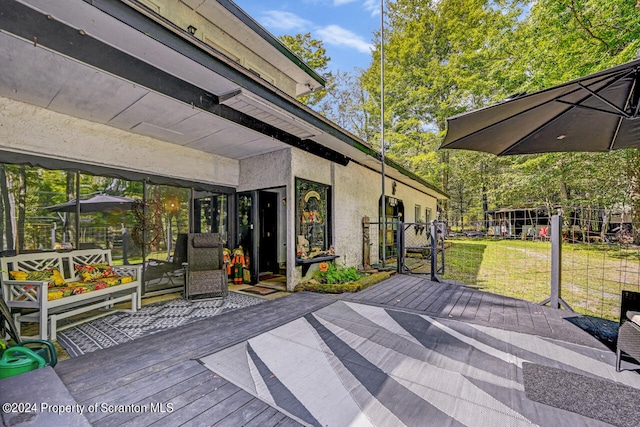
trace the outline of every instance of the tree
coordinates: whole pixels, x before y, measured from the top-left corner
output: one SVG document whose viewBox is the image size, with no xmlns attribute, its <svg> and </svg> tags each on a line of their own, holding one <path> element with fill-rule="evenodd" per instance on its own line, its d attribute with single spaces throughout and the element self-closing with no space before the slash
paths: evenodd
<svg viewBox="0 0 640 427">
<path fill-rule="evenodd" d="M 333 81 L 333 75 L 328 69 L 328 64 L 331 57 L 326 56 L 326 51 L 321 40 L 312 39 L 310 33 L 305 34 L 297 34 L 293 36 L 287 35 L 280 36 L 279 38 L 288 48 L 325 79 L 327 86 L 331 86 Z M 319 103 L 327 94 L 327 89 L 323 88 L 308 95 L 301 96 L 299 100 L 309 106 L 313 106 Z"/>
<path fill-rule="evenodd" d="M 450 178 L 454 172 L 450 160 L 453 154 L 448 150 L 436 151 L 446 127 L 446 118 L 470 109 L 478 108 L 503 97 L 513 84 L 500 86 L 494 82 L 498 80 L 504 83 L 503 70 L 509 66 L 509 53 L 504 51 L 505 42 L 515 30 L 520 10 L 515 2 L 499 2 L 500 7 L 495 7 L 495 2 L 479 0 L 398 0 L 387 4 L 385 48 L 385 129 L 385 139 L 391 146 L 389 153 L 397 160 L 407 156 L 431 163 L 418 168 L 423 176 L 439 184 L 446 191 L 450 191 Z M 367 107 L 371 118 L 379 117 L 380 105 L 380 45 L 378 41 L 372 65 L 363 76 L 362 81 L 370 95 Z M 457 185 L 465 184 L 458 179 Z"/>
<path fill-rule="evenodd" d="M 636 199 L 640 216 L 640 168 L 634 168 L 636 151 L 631 149 L 623 156 L 616 153 L 559 153 L 501 158 L 454 150 L 437 150 L 444 134 L 446 117 L 494 103 L 512 94 L 540 90 L 633 59 L 640 48 L 640 16 L 636 2 L 621 0 L 563 0 L 517 1 L 447 0 L 398 0 L 387 4 L 385 44 L 385 124 L 389 155 L 431 181 L 436 182 L 451 195 L 451 204 L 469 210 L 522 205 L 587 205 L 612 207 Z M 379 126 L 380 50 L 378 46 L 371 66 L 361 79 L 367 92 L 367 107 L 372 127 Z"/>
<path fill-rule="evenodd" d="M 13 230 L 11 218 L 12 207 L 10 201 L 10 195 L 9 190 L 11 186 L 7 172 L 7 166 L 3 164 L 0 164 L 0 191 L 2 197 L 0 201 L 0 216 L 3 220 L 0 224 L 0 247 L 3 249 L 14 249 L 14 243 Z M 5 244 L 1 246 L 3 235 L 5 238 Z"/>
<path fill-rule="evenodd" d="M 360 83 L 360 75 L 337 71 L 333 78 L 331 84 L 327 86 L 326 96 L 313 108 L 341 127 L 359 137 L 365 141 L 371 140 L 373 136 L 370 124 L 371 118 L 368 112 L 364 108 L 368 95 Z M 362 72 L 360 69 L 355 72 Z"/>
<path fill-rule="evenodd" d="M 27 207 L 26 203 L 27 183 L 27 173 L 24 165 L 20 165 L 18 168 L 17 178 L 18 176 L 17 201 L 17 249 L 22 252 L 25 248 L 25 233 L 26 211 Z"/>
<path fill-rule="evenodd" d="M 638 54 L 640 47 L 640 15 L 637 2 L 622 0 L 542 0 L 535 4 L 528 19 L 523 23 L 521 45 L 530 55 L 526 58 L 519 58 L 516 67 L 525 71 L 529 78 L 524 88 L 528 90 L 537 90 L 601 70 L 634 59 Z M 640 157 L 638 150 L 626 150 L 625 154 L 582 154 L 579 162 L 570 163 L 572 158 L 567 154 L 559 155 L 569 166 L 569 176 L 585 177 L 580 180 L 559 183 L 570 193 L 568 198 L 573 204 L 596 203 L 604 207 L 620 206 L 631 202 L 636 213 L 634 222 L 640 222 L 640 171 Z M 609 173 L 598 174 L 601 170 Z"/>
</svg>

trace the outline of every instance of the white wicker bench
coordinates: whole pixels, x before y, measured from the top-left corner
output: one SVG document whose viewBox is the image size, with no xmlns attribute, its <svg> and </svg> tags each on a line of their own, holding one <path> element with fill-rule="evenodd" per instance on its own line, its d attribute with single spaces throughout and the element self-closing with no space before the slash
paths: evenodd
<svg viewBox="0 0 640 427">
<path fill-rule="evenodd" d="M 111 308 L 116 303 L 131 300 L 131 310 L 135 312 L 140 307 L 141 291 L 141 266 L 112 266 L 111 250 L 91 249 L 65 252 L 48 252 L 25 254 L 8 257 L 0 257 L 0 266 L 2 286 L 2 296 L 9 307 L 21 309 L 27 313 L 17 314 L 14 319 L 19 330 L 21 322 L 39 322 L 39 338 L 55 340 L 59 320 L 97 309 Z M 83 286 L 77 271 L 77 266 L 98 264 L 107 262 L 119 276 L 127 277 L 128 282 L 89 291 Z M 35 272 L 55 269 L 59 271 L 67 285 L 50 288 L 57 293 L 57 299 L 49 299 L 49 281 L 25 280 L 14 280 L 9 273 L 16 271 Z M 109 314 L 113 310 L 108 310 L 90 318 L 73 323 L 65 324 L 60 330 Z M 60 297 L 64 293 L 72 292 L 83 292 Z M 79 284 L 82 289 L 76 289 Z"/>
</svg>

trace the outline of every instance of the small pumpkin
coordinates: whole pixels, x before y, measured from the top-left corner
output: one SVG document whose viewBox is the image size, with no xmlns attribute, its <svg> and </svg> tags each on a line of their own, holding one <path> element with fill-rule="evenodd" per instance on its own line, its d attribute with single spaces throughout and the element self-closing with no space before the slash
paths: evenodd
<svg viewBox="0 0 640 427">
<path fill-rule="evenodd" d="M 329 267 L 329 264 L 327 262 L 323 262 L 318 264 L 318 267 L 321 272 L 324 272 L 328 271 Z"/>
</svg>

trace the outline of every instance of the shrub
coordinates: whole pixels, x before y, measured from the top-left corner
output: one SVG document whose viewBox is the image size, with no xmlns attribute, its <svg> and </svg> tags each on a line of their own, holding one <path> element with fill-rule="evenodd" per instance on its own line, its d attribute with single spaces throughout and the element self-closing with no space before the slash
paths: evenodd
<svg viewBox="0 0 640 427">
<path fill-rule="evenodd" d="M 364 274 L 357 271 L 356 267 L 337 267 L 333 264 L 329 264 L 327 271 L 324 272 L 320 271 L 313 276 L 317 276 L 317 280 L 322 283 L 331 284 L 341 284 L 353 282 L 358 280 L 364 276 Z"/>
<path fill-rule="evenodd" d="M 362 277 L 358 280 L 354 282 L 348 283 L 333 284 L 321 283 L 314 279 L 310 282 L 298 284 L 295 288 L 295 291 L 305 291 L 321 293 L 338 294 L 346 292 L 357 292 L 367 288 L 379 282 L 387 279 L 391 276 L 391 272 L 385 271 L 387 272 L 381 272 L 370 275 L 366 275 L 359 273 Z"/>
</svg>

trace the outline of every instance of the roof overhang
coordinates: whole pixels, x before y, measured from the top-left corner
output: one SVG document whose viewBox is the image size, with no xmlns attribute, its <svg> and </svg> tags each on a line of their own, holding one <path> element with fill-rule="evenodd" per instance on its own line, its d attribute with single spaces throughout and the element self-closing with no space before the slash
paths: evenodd
<svg viewBox="0 0 640 427">
<path fill-rule="evenodd" d="M 342 165 L 353 161 L 380 172 L 381 163 L 376 150 L 276 88 L 266 84 L 248 71 L 182 30 L 158 19 L 152 19 L 118 0 L 92 0 L 91 4 L 81 0 L 0 0 L 0 49 L 4 58 L 0 63 L 0 96 L 39 106 L 61 113 L 225 157 L 240 160 L 292 146 Z M 435 197 L 447 197 L 441 191 L 397 165 L 386 174 Z"/>
<path fill-rule="evenodd" d="M 298 90 L 298 96 L 323 88 L 326 83 L 323 77 L 310 67 L 300 58 L 263 27 L 236 5 L 232 0 L 180 0 L 197 13 L 217 25 L 228 34 L 255 52 L 261 52 L 264 58 L 270 62 L 278 69 L 283 71 L 297 82 Z M 252 30 L 246 32 L 247 27 Z"/>
</svg>

